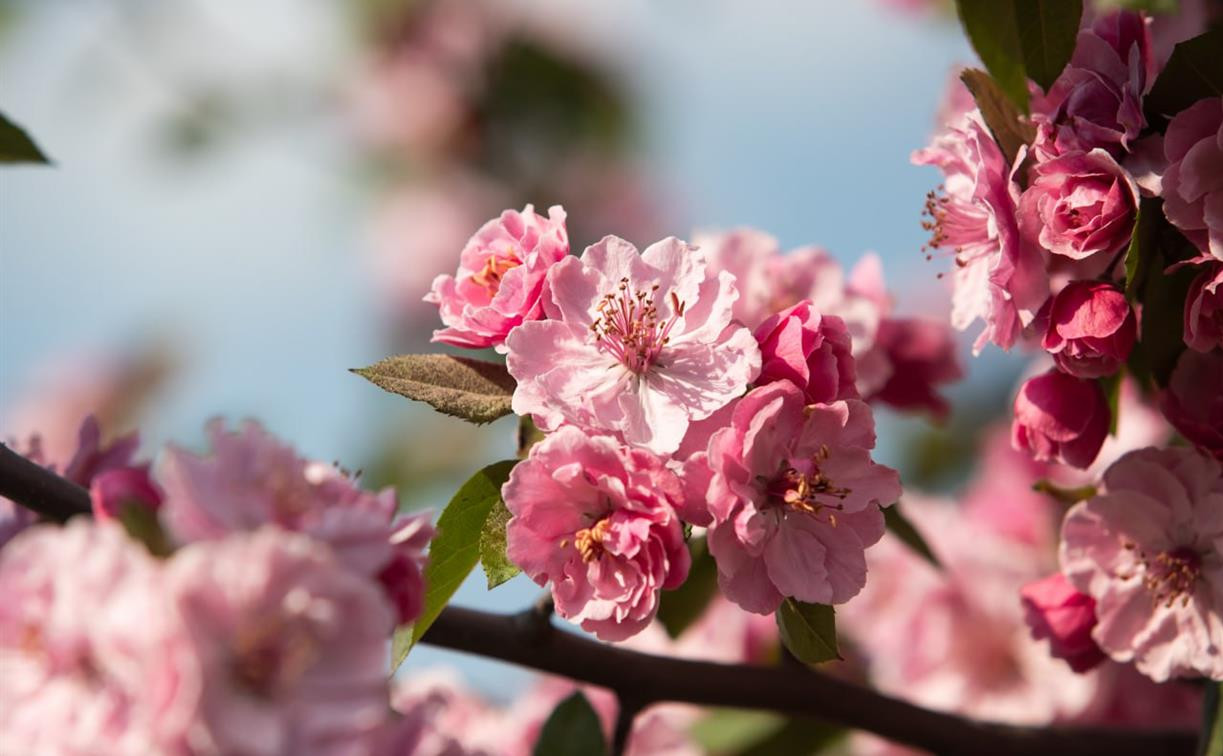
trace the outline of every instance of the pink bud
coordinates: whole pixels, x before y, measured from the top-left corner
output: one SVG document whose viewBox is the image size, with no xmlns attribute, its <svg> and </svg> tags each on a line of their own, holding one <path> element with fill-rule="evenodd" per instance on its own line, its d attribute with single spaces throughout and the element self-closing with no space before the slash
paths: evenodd
<svg viewBox="0 0 1223 756">
<path fill-rule="evenodd" d="M 1079 378 L 1096 378 L 1113 374 L 1127 359 L 1136 339 L 1137 331 L 1136 318 L 1123 293 L 1111 284 L 1093 281 L 1074 281 L 1062 289 L 1051 301 L 1048 326 L 1042 344 L 1063 371 Z"/>
<path fill-rule="evenodd" d="M 1025 613 L 1025 620 L 1035 639 L 1049 638 L 1051 655 L 1066 661 L 1075 672 L 1086 672 L 1104 660 L 1105 655 L 1092 638 L 1091 633 L 1096 623 L 1095 602 L 1093 598 L 1076 590 L 1061 573 L 1056 573 L 1045 578 L 1028 584 L 1022 588 L 1020 593 Z"/>
<path fill-rule="evenodd" d="M 132 506 L 140 507 L 155 512 L 161 507 L 162 495 L 151 480 L 146 466 L 113 469 L 100 473 L 93 479 L 90 492 L 94 516 L 100 520 L 119 519 L 125 507 Z"/>
<path fill-rule="evenodd" d="M 1108 433 L 1110 412 L 1102 390 L 1095 382 L 1065 374 L 1054 369 L 1028 380 L 1021 388 L 1014 402 L 1014 417 L 1012 425 L 1012 445 L 1018 450 L 1027 451 L 1038 461 L 1057 461 L 1080 468 L 1087 468 L 1096 457 Z"/>
<path fill-rule="evenodd" d="M 855 362 L 851 352 L 850 336 L 845 324 L 839 317 L 822 315 L 815 310 L 810 300 L 805 300 L 771 316 L 757 328 L 754 335 L 761 348 L 762 365 L 756 386 L 784 380 L 793 384 L 803 392 L 806 403 L 825 403 L 842 399 L 857 398 Z"/>
</svg>

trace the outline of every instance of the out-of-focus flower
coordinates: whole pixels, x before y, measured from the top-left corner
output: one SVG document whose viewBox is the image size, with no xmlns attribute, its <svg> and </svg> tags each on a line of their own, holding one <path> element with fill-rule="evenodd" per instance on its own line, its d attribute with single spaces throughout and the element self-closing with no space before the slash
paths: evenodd
<svg viewBox="0 0 1223 756">
<path fill-rule="evenodd" d="M 1093 378 L 1111 375 L 1126 361 L 1137 337 L 1137 325 L 1135 316 L 1123 293 L 1111 284 L 1094 281 L 1075 281 L 1066 286 L 1051 300 L 1048 326 L 1041 345 L 1053 355 L 1054 361 L 1063 371 L 1080 378 Z"/>
<path fill-rule="evenodd" d="M 931 192 L 927 199 L 925 227 L 933 234 L 927 248 L 932 252 L 947 249 L 955 258 L 951 323 L 961 331 L 980 318 L 986 326 L 973 347 L 977 353 L 990 341 L 1008 350 L 1047 298 L 1049 288 L 1041 249 L 1021 244 L 1015 213 L 1020 190 L 1013 178 L 1013 171 L 975 109 L 937 134 L 929 147 L 913 152 L 912 163 L 936 166 L 946 177 L 940 193 Z"/>
<path fill-rule="evenodd" d="M 1027 380 L 1020 389 L 1015 400 L 1012 427 L 1012 444 L 1016 449 L 1026 451 L 1039 461 L 1057 461 L 1079 468 L 1086 468 L 1094 461 L 1108 433 L 1111 415 L 1107 402 L 1099 385 L 1093 381 L 1077 378 L 1054 369 Z"/>
<path fill-rule="evenodd" d="M 512 517 L 507 526 L 507 555 L 540 585 L 550 584 L 558 613 L 605 640 L 622 640 L 641 631 L 653 618 L 658 608 L 658 590 L 678 587 L 688 575 L 690 557 L 675 509 L 683 495 L 679 480 L 659 458 L 644 450 L 627 448 L 608 436 L 594 436 L 568 425 L 533 447 L 527 460 L 515 467 L 502 493 Z"/>
<path fill-rule="evenodd" d="M 788 381 L 801 390 L 807 403 L 829 402 L 841 399 L 858 398 L 856 375 L 849 334 L 843 321 L 834 316 L 823 316 L 814 310 L 809 299 L 803 301 L 770 317 L 755 330 L 755 337 L 761 348 L 761 370 L 755 384 L 763 385 L 777 381 Z"/>
<path fill-rule="evenodd" d="M 945 418 L 950 408 L 945 398 L 937 393 L 938 386 L 960 380 L 964 375 L 954 335 L 943 321 L 936 321 L 926 318 L 889 318 L 880 321 L 874 350 L 882 353 L 886 367 L 886 378 L 872 391 L 863 397 L 869 402 L 879 401 L 902 410 L 926 410 L 938 419 Z"/>
<path fill-rule="evenodd" d="M 356 745 L 379 736 L 389 714 L 385 643 L 394 623 L 394 613 L 376 584 L 338 564 L 327 545 L 268 525 L 253 532 L 233 534 L 222 540 L 194 543 L 180 549 L 168 564 L 166 578 L 170 601 L 188 636 L 200 668 L 200 697 L 188 736 L 193 748 L 201 752 L 257 754 L 309 753 L 328 754 L 352 753 Z"/>
<path fill-rule="evenodd" d="M 1163 140 L 1168 166 L 1162 177 L 1165 216 L 1204 253 L 1223 261 L 1223 96 L 1201 100 L 1175 116 L 1169 124 Z"/>
<path fill-rule="evenodd" d="M 869 581 L 861 595 L 838 610 L 838 625 L 867 653 L 872 682 L 882 690 L 922 705 L 978 718 L 1020 724 L 1041 724 L 1074 718 L 1089 706 L 1098 689 L 1095 677 L 1075 674 L 1064 663 L 1050 657 L 1047 645 L 1033 640 L 1025 626 L 1018 593 L 1021 586 L 1052 569 L 1052 558 L 1041 548 L 1001 536 L 984 520 L 964 517 L 955 502 L 931 499 L 907 492 L 901 506 L 940 559 L 941 568 L 931 566 L 896 538 L 886 537 L 868 552 Z"/>
<path fill-rule="evenodd" d="M 238 430 L 229 431 L 222 420 L 215 420 L 206 427 L 213 447 L 210 456 L 198 456 L 173 446 L 166 448 L 155 474 L 164 491 L 163 519 L 171 536 L 183 543 L 222 538 L 234 532 L 253 530 L 267 524 L 304 533 L 332 547 L 338 561 L 359 574 L 387 581 L 387 593 L 394 597 L 400 622 L 411 622 L 419 608 L 422 591 L 420 575 L 423 547 L 433 533 L 425 515 L 396 518 L 397 499 L 391 487 L 376 494 L 362 490 L 353 479 L 329 464 L 307 461 L 252 420 L 242 424 Z"/>
<path fill-rule="evenodd" d="M 1098 622 L 1092 637 L 1117 662 L 1133 662 L 1139 671 L 1158 682 L 1197 674 L 1223 680 L 1223 627 L 1218 614 L 1223 601 L 1223 555 L 1218 548 L 1223 539 L 1223 473 L 1219 462 L 1191 448 L 1143 449 L 1122 457 L 1104 474 L 1103 493 L 1070 509 L 1062 528 L 1061 569 L 1073 586 L 1095 599 Z"/>
<path fill-rule="evenodd" d="M 503 353 L 506 335 L 519 324 L 544 317 L 543 302 L 546 277 L 550 268 L 570 253 L 564 210 L 559 206 L 551 207 L 547 219 L 537 214 L 529 204 L 522 212 L 507 210 L 477 231 L 461 252 L 459 269 L 455 275 L 442 275 L 434 280 L 432 289 L 424 300 L 438 305 L 440 317 L 447 327 L 434 332 L 433 340 L 460 347 L 475 348 L 497 347 Z"/>
<path fill-rule="evenodd" d="M 504 203 L 498 190 L 484 181 L 460 172 L 434 178 L 427 183 L 410 184 L 390 192 L 376 209 L 369 228 L 369 265 L 373 274 L 372 282 L 380 291 L 390 312 L 409 321 L 409 326 L 417 326 L 436 317 L 436 309 L 422 299 L 437 277 L 454 270 L 456 252 L 463 249 L 472 232 Z"/>
<path fill-rule="evenodd" d="M 1054 254 L 1079 260 L 1096 255 L 1111 256 L 1129 244 L 1137 211 L 1138 189 L 1130 175 L 1104 150 L 1096 149 L 1089 152 L 1071 152 L 1036 165 L 1031 171 L 1031 184 L 1021 197 L 1019 207 L 1019 226 L 1025 238 Z"/>
<path fill-rule="evenodd" d="M 879 507 L 891 505 L 901 494 L 897 472 L 870 460 L 875 441 L 873 418 L 869 407 L 858 399 L 806 406 L 801 391 L 785 381 L 754 389 L 736 405 L 730 425 L 712 435 L 707 453 L 697 453 L 685 468 L 685 475 L 708 483 L 705 497 L 714 522 L 708 533 L 709 548 L 717 563 L 719 583 L 725 596 L 748 611 L 764 614 L 774 611 L 786 596 L 813 603 L 842 603 L 856 595 L 866 581 L 865 549 L 883 536 L 883 517 Z M 701 477 L 695 474 L 702 464 L 708 468 Z"/>
<path fill-rule="evenodd" d="M 463 685 L 456 675 L 447 669 L 411 670 L 395 683 L 391 695 L 391 706 L 404 717 L 399 728 L 411 730 L 414 748 L 405 752 L 415 756 L 500 756 L 512 750 L 505 746 L 513 740 L 521 725 L 510 720 L 504 711 L 494 708 Z"/>
<path fill-rule="evenodd" d="M 1058 572 L 1048 577 L 1029 583 L 1020 591 L 1026 622 L 1036 640 L 1048 639 L 1052 656 L 1065 660 L 1075 672 L 1084 672 L 1097 666 L 1107 658 L 1090 636 L 1095 624 L 1095 601 L 1089 596 L 1078 591 Z"/>
<path fill-rule="evenodd" d="M 1192 350 L 1185 350 L 1178 359 L 1167 386 L 1160 396 L 1160 407 L 1166 419 L 1188 440 L 1219 459 L 1223 459 L 1223 352 L 1216 350 L 1205 354 Z"/>
<path fill-rule="evenodd" d="M 651 245 L 642 253 L 623 239 L 609 237 L 586 249 L 581 258 L 569 258 L 556 265 L 547 275 L 552 297 L 546 304 L 551 319 L 527 322 L 509 333 L 507 370 L 517 381 L 512 407 L 519 415 L 532 414 L 543 429 L 554 429 L 564 422 L 595 431 L 618 433 L 628 443 L 666 454 L 678 448 L 690 421 L 703 419 L 741 394 L 759 370 L 760 353 L 749 329 L 731 325 L 732 306 L 738 294 L 731 273 L 709 273 L 702 254 L 673 237 Z"/>
<path fill-rule="evenodd" d="M 1119 11 L 1100 16 L 1091 27 L 1080 32 L 1071 61 L 1051 87 L 1048 96 L 1034 103 L 1034 120 L 1038 126 L 1037 152 L 1046 159 L 1055 155 L 1102 148 L 1117 156 L 1126 152 L 1146 124 L 1142 109 L 1142 97 L 1152 74 L 1151 41 L 1144 16 L 1135 12 Z"/>
<path fill-rule="evenodd" d="M 1194 279 L 1187 294 L 1184 317 L 1184 340 L 1189 347 L 1201 352 L 1207 352 L 1217 348 L 1223 348 L 1223 263 L 1211 263 L 1202 266 L 1202 272 Z"/>
<path fill-rule="evenodd" d="M 155 560 L 117 525 L 76 518 L 64 526 L 33 526 L 4 547 L 0 556 L 0 659 L 0 728 L 4 753 L 117 754 L 177 753 L 182 745 L 198 682 L 183 643 L 183 630 L 163 600 L 161 571 Z"/>
</svg>

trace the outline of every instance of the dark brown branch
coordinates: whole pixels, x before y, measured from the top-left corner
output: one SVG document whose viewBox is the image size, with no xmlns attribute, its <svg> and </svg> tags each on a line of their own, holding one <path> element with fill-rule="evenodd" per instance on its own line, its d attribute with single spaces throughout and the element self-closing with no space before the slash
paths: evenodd
<svg viewBox="0 0 1223 756">
<path fill-rule="evenodd" d="M 17 453 L 4 444 L 0 443 L 0 495 L 22 505 L 47 519 L 63 523 L 74 515 L 91 513 L 91 506 L 88 492 L 78 485 L 47 470 Z"/>
<path fill-rule="evenodd" d="M 500 615 L 447 606 L 422 639 L 424 643 L 504 661 L 607 688 L 616 692 L 626 710 L 635 711 L 657 702 L 671 701 L 710 706 L 765 710 L 811 716 L 948 756 L 989 753 L 993 756 L 1067 756 L 1096 753 L 1118 756 L 1180 756 L 1194 753 L 1194 734 L 1178 732 L 1138 732 L 1085 728 L 1028 728 L 978 722 L 954 715 L 931 711 L 801 667 L 764 667 L 703 662 L 645 654 L 611 646 L 556 629 L 549 621 L 551 608 L 546 601 L 517 615 Z M 0 443 L 0 494 L 56 522 L 91 511 L 86 490 L 27 460 Z"/>
<path fill-rule="evenodd" d="M 1065 756 L 1099 753 L 1121 756 L 1192 755 L 1195 736 L 1186 732 L 1138 732 L 1089 728 L 1030 728 L 978 722 L 954 715 L 932 711 L 803 668 L 730 665 L 651 655 L 603 644 L 556 628 L 525 630 L 521 617 L 497 615 L 453 606 L 446 608 L 422 639 L 424 643 L 501 660 L 610 689 L 642 707 L 667 700 L 709 706 L 767 710 L 815 717 L 940 754 L 972 756 L 987 752 L 993 756 Z"/>
</svg>

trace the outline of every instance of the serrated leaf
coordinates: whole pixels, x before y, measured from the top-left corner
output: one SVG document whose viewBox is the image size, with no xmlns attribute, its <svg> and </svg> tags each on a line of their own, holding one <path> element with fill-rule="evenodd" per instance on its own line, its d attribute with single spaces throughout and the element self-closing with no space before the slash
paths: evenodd
<svg viewBox="0 0 1223 756">
<path fill-rule="evenodd" d="M 897 537 L 911 549 L 935 567 L 941 569 L 941 564 L 931 548 L 917 529 L 903 514 L 900 510 L 900 502 L 883 509 L 884 518 L 887 530 Z"/>
<path fill-rule="evenodd" d="M 689 540 L 692 561 L 688 576 L 684 583 L 676 589 L 662 592 L 657 616 L 671 638 L 677 638 L 700 617 L 717 593 L 717 567 L 703 537 Z"/>
<path fill-rule="evenodd" d="M 1083 9 L 1081 0 L 1015 0 L 1016 18 L 1024 66 L 1027 76 L 1038 84 L 1046 93 L 1062 72 L 1074 52 Z"/>
<path fill-rule="evenodd" d="M 799 660 L 809 665 L 841 658 L 838 650 L 835 625 L 835 612 L 832 606 L 821 604 L 809 604 L 788 597 L 782 603 L 775 615 L 783 645 Z"/>
<path fill-rule="evenodd" d="M 480 561 L 486 576 L 489 590 L 506 582 L 521 572 L 520 568 L 508 559 L 506 551 L 506 526 L 512 515 L 502 500 L 498 499 L 486 518 L 480 537 Z"/>
<path fill-rule="evenodd" d="M 559 704 L 544 723 L 533 751 L 533 756 L 603 756 L 608 751 L 598 716 L 582 691 L 576 691 Z"/>
<path fill-rule="evenodd" d="M 440 412 L 476 423 L 486 423 L 512 413 L 511 398 L 516 384 L 503 365 L 461 357 L 435 354 L 392 356 L 365 368 L 350 370 L 383 389 L 411 399 L 428 403 Z"/>
<path fill-rule="evenodd" d="M 1021 147 L 1031 144 L 1035 137 L 1035 127 L 1023 119 L 1020 112 L 992 78 L 986 73 L 977 69 L 965 69 L 961 74 L 961 80 L 970 91 L 981 113 L 982 117 L 1009 165 L 1013 164 Z"/>
<path fill-rule="evenodd" d="M 1144 109 L 1148 122 L 1162 132 L 1170 118 L 1202 99 L 1223 95 L 1223 28 L 1216 28 L 1203 34 L 1176 45 L 1170 58 L 1144 99 Z"/>
<path fill-rule="evenodd" d="M 484 467 L 461 486 L 439 517 L 423 574 L 425 589 L 422 611 L 405 639 L 406 628 L 398 628 L 392 641 L 392 673 L 401 664 L 413 645 L 419 641 L 480 559 L 480 541 L 485 522 L 494 506 L 501 501 L 500 490 L 517 460 L 507 460 Z"/>
<path fill-rule="evenodd" d="M 7 118 L 4 114 L 0 112 L 0 163 L 11 164 L 17 163 L 50 164 L 50 161 L 24 129 Z"/>
</svg>

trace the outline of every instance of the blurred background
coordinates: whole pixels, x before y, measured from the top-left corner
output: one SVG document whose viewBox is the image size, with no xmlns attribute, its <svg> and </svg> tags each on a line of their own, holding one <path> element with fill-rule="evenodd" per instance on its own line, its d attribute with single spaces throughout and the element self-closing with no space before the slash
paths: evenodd
<svg viewBox="0 0 1223 756">
<path fill-rule="evenodd" d="M 921 204 L 938 175 L 910 165 L 908 153 L 926 143 L 952 65 L 973 59 L 952 17 L 923 3 L 690 0 L 423 2 L 394 0 L 0 0 L 0 110 L 32 133 L 55 166 L 5 169 L 0 184 L 0 437 L 19 437 L 37 428 L 50 444 L 72 445 L 81 416 L 95 411 L 111 434 L 139 426 L 148 454 L 170 439 L 199 448 L 206 419 L 254 417 L 309 456 L 361 470 L 368 486 L 395 484 L 406 507 L 441 507 L 454 487 L 479 466 L 513 455 L 515 426 L 509 418 L 481 430 L 411 405 L 346 372 L 393 353 L 425 350 L 437 311 L 420 301 L 435 274 L 454 271 L 460 246 L 479 225 L 507 206 L 565 204 L 575 251 L 610 232 L 644 245 L 662 236 L 751 224 L 778 236 L 785 248 L 817 242 L 849 266 L 867 249 L 879 253 L 900 312 L 945 317 L 948 295 L 936 276 L 947 265 L 922 258 Z M 949 392 L 955 409 L 944 427 L 880 412 L 881 460 L 926 489 L 953 489 L 988 413 L 1002 413 L 1021 363 L 994 350 L 975 360 L 961 343 L 968 378 Z M 456 601 L 509 611 L 529 604 L 539 590 L 521 577 L 490 595 L 476 573 Z M 497 664 L 447 658 L 494 696 L 520 673 Z M 408 667 L 434 664 L 445 655 L 424 647 L 413 652 Z"/>
</svg>

